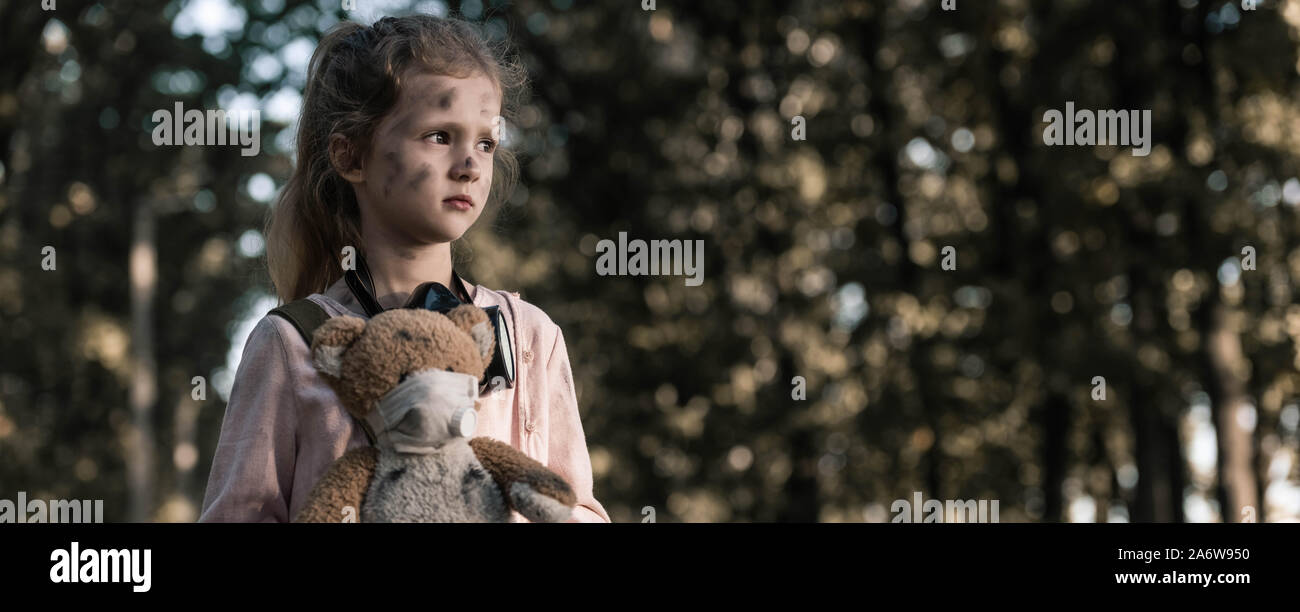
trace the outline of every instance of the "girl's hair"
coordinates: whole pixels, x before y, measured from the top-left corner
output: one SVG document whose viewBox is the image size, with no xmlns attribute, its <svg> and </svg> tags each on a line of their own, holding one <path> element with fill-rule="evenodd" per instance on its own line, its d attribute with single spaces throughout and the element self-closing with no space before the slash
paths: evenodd
<svg viewBox="0 0 1300 612">
<path fill-rule="evenodd" d="M 405 71 L 412 66 L 440 75 L 462 78 L 483 75 L 493 81 L 502 96 L 502 117 L 511 120 L 527 86 L 526 70 L 509 51 L 508 42 L 491 43 L 479 26 L 458 18 L 415 15 L 397 18 L 385 17 L 370 27 L 346 21 L 324 36 L 311 58 L 298 126 L 297 164 L 268 217 L 266 232 L 266 255 L 271 281 L 280 300 L 285 303 L 326 289 L 343 275 L 340 263 L 343 246 L 352 246 L 364 255 L 360 229 L 360 211 L 353 189 L 336 171 L 330 159 L 329 144 L 333 133 L 346 137 L 352 160 L 366 158 L 375 127 L 396 104 Z M 489 205 L 509 196 L 518 178 L 518 162 L 510 149 L 497 147 Z"/>
</svg>

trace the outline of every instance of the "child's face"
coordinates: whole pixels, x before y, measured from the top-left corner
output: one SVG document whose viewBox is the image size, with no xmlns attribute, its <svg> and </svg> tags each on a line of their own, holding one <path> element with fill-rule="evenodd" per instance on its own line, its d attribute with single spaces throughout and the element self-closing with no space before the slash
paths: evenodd
<svg viewBox="0 0 1300 612">
<path fill-rule="evenodd" d="M 360 172 L 362 181 L 355 183 L 361 210 L 363 228 L 379 230 L 381 238 L 399 243 L 394 247 L 454 241 L 472 226 L 481 213 L 488 197 L 492 179 L 501 99 L 492 81 L 484 76 L 461 78 L 410 71 L 402 85 L 397 105 L 376 127 L 369 154 Z M 468 204 L 453 199 L 468 198 Z"/>
</svg>

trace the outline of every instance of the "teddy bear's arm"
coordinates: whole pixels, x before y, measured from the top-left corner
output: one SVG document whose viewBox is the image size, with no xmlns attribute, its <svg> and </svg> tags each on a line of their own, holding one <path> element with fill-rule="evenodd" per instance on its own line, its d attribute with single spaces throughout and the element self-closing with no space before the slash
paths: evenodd
<svg viewBox="0 0 1300 612">
<path fill-rule="evenodd" d="M 362 504 L 377 462 L 378 452 L 374 447 L 360 447 L 349 451 L 333 463 L 312 489 L 307 501 L 293 521 L 301 523 L 338 523 L 350 518 L 358 523 Z"/>
<path fill-rule="evenodd" d="M 480 462 L 491 475 L 503 493 L 509 505 L 529 520 L 535 522 L 560 522 L 568 519 L 578 499 L 566 481 L 558 475 L 527 455 L 509 445 L 487 437 L 470 439 L 469 444 Z"/>
</svg>

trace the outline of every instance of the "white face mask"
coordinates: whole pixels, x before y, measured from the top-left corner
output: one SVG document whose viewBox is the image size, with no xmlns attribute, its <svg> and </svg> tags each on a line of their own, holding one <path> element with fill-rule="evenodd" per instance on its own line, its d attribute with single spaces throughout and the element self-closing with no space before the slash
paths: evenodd
<svg viewBox="0 0 1300 612">
<path fill-rule="evenodd" d="M 444 371 L 426 371 L 413 374 L 378 401 L 377 407 L 365 418 L 375 432 L 379 448 L 391 448 L 400 453 L 423 454 L 433 453 L 447 441 L 459 437 L 471 437 L 476 427 L 476 415 L 475 405 L 478 395 L 478 380 L 470 375 Z"/>
</svg>

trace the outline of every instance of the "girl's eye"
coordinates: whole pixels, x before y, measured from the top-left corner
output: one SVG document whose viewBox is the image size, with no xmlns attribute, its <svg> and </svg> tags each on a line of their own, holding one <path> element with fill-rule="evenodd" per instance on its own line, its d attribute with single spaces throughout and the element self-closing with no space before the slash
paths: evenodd
<svg viewBox="0 0 1300 612">
<path fill-rule="evenodd" d="M 437 144 L 450 144 L 447 132 L 432 132 L 424 138 L 431 139 Z M 486 153 L 493 153 L 497 147 L 497 141 L 489 139 L 484 139 L 478 143 L 479 149 Z"/>
</svg>

